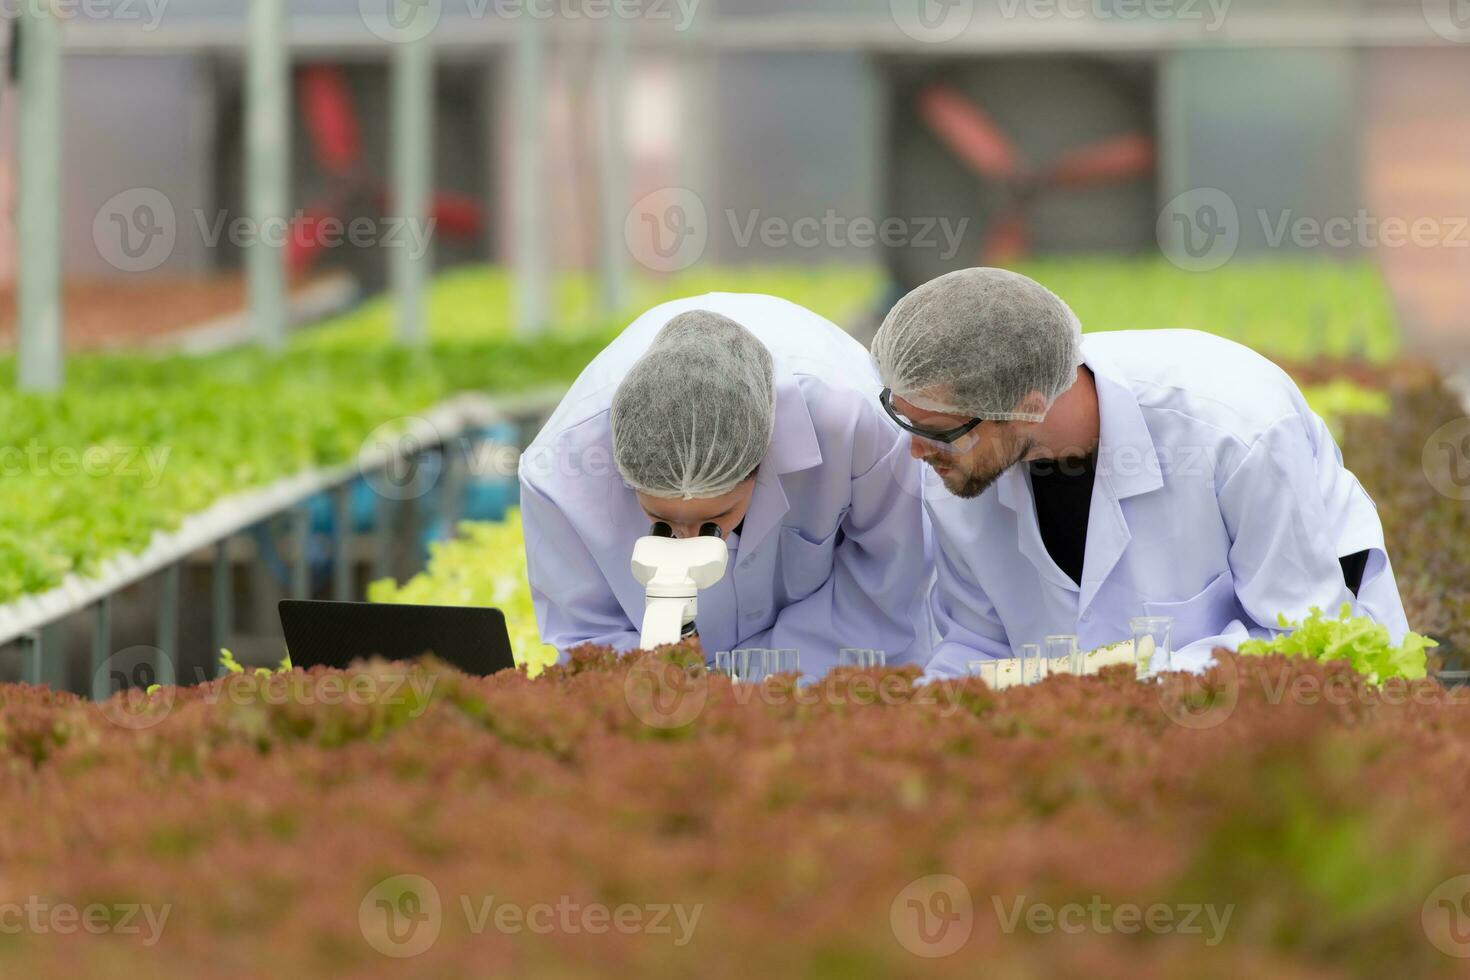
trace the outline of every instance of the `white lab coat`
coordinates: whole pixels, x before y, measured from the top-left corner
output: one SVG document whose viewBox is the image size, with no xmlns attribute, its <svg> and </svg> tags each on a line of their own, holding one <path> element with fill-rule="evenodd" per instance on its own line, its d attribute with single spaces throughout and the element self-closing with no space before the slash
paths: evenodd
<svg viewBox="0 0 1470 980">
<path fill-rule="evenodd" d="M 1334 617 L 1343 603 L 1387 626 L 1397 642 L 1409 630 L 1374 504 L 1350 471 L 1324 422 L 1308 408 L 1298 388 L 1280 368 L 1245 347 L 1205 333 L 1171 330 L 1087 334 L 1083 359 L 1095 374 L 1100 412 L 1100 442 L 1080 589 L 1051 559 L 1040 535 L 1028 467 L 1016 466 L 975 500 L 949 495 L 931 472 L 925 479 L 925 496 L 936 542 L 937 583 L 931 600 L 940 641 L 928 671 L 931 678 L 963 675 L 970 660 L 1016 656 L 1022 644 L 1041 643 L 1051 634 L 1077 634 L 1084 650 L 1131 638 L 1130 618 L 1147 615 L 1173 617 L 1174 669 L 1198 670 L 1208 665 L 1212 648 L 1276 635 L 1279 612 L 1299 621 L 1315 605 Z M 1338 558 L 1371 551 L 1357 601 L 1346 586 Z"/>
<path fill-rule="evenodd" d="M 543 641 L 563 652 L 587 642 L 627 650 L 637 648 L 646 596 L 629 569 L 634 542 L 649 532 L 649 523 L 613 460 L 609 410 L 617 385 L 664 325 L 677 315 L 695 309 L 715 311 L 740 323 L 767 346 L 775 361 L 776 397 L 773 442 L 761 467 L 742 533 L 731 538 L 729 569 L 720 584 L 699 594 L 697 624 L 705 655 L 737 648 L 799 649 L 802 673 L 816 677 L 835 664 L 841 647 L 883 649 L 894 663 L 927 663 L 932 633 L 926 602 L 932 572 L 927 550 L 919 465 L 908 456 L 908 441 L 878 405 L 880 384 L 867 351 L 835 325 L 795 304 L 770 296 L 715 293 L 665 304 L 640 317 L 587 367 L 521 460 L 520 477 L 530 585 Z"/>
</svg>

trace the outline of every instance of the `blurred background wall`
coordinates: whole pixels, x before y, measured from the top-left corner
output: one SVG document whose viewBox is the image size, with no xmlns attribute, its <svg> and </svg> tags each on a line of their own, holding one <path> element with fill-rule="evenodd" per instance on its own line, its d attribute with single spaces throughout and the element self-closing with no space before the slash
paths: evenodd
<svg viewBox="0 0 1470 980">
<path fill-rule="evenodd" d="M 663 23 L 633 31 L 628 95 L 618 114 L 628 154 L 629 202 L 661 187 L 690 187 L 710 216 L 709 260 L 727 264 L 859 263 L 884 265 L 901 287 L 953 268 L 1025 254 L 1159 253 L 1158 222 L 1180 198 L 1193 215 L 1212 214 L 1190 194 L 1217 189 L 1236 207 L 1237 255 L 1369 256 L 1384 269 L 1413 345 L 1450 357 L 1470 358 L 1470 231 L 1456 226 L 1470 212 L 1470 17 L 1457 21 L 1455 0 L 1357 2 L 1142 0 L 949 0 L 703 0 L 686 32 Z M 236 266 L 236 250 L 203 247 L 204 225 L 239 211 L 243 5 L 237 0 L 162 0 L 155 23 L 143 1 L 66 23 L 65 260 L 69 278 L 119 276 L 94 245 L 91 219 L 112 195 L 141 185 L 162 190 L 195 227 L 154 276 L 205 276 Z M 459 205 L 457 226 L 436 237 L 437 262 L 506 261 L 513 248 L 509 56 L 520 21 L 496 17 L 490 0 L 444 0 L 438 32 L 436 187 Z M 293 154 L 296 204 L 373 209 L 373 186 L 387 176 L 387 55 L 360 13 L 368 0 L 290 0 L 296 83 Z M 597 27 L 576 0 L 558 0 L 539 103 L 546 124 L 547 225 L 557 267 L 594 267 L 599 256 Z M 800 248 L 743 232 L 764 220 L 828 217 L 968 220 L 956 251 L 856 245 L 839 235 Z M 340 151 L 346 126 L 360 179 L 347 205 L 322 160 Z M 337 249 L 323 262 L 348 266 L 370 289 L 383 285 L 381 257 Z M 1423 243 L 1387 244 L 1375 220 L 1436 221 Z M 0 190 L 13 196 L 13 100 L 5 100 Z M 14 270 L 15 236 L 0 236 L 0 277 Z M 1331 221 L 1350 228 L 1338 244 L 1310 232 Z M 964 14 L 965 30 L 949 38 L 942 17 Z M 679 18 L 675 0 L 644 0 Z"/>
</svg>

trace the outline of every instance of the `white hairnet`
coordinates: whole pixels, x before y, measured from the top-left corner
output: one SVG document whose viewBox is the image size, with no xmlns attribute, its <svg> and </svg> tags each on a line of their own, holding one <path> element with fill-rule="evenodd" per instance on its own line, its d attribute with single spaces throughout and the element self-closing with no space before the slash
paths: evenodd
<svg viewBox="0 0 1470 980">
<path fill-rule="evenodd" d="M 716 497 L 731 491 L 758 468 L 769 447 L 774 423 L 774 364 L 769 350 L 753 335 L 731 319 L 709 311 L 691 311 L 674 318 L 659 332 L 648 351 L 635 363 L 617 389 L 610 409 L 615 461 L 625 481 L 636 490 L 656 497 L 690 499 Z"/>
<path fill-rule="evenodd" d="M 995 268 L 970 268 L 936 278 L 906 295 L 890 312 L 872 343 L 872 355 L 885 385 L 904 400 L 924 410 L 996 420 L 1042 421 L 1046 414 L 1018 411 L 1027 394 L 1040 392 L 1048 409 L 1074 382 L 1081 359 L 1081 324 L 1069 307 L 1051 291 L 1025 276 Z"/>
</svg>

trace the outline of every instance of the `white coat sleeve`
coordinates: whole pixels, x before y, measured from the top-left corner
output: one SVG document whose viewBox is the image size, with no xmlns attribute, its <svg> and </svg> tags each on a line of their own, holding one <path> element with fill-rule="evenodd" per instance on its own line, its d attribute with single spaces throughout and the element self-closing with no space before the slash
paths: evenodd
<svg viewBox="0 0 1470 980">
<path fill-rule="evenodd" d="M 925 674 L 925 680 L 963 677 L 967 674 L 969 661 L 1012 656 L 1009 639 L 993 605 L 981 587 L 948 552 L 953 537 L 945 534 L 935 521 L 936 582 L 931 595 L 931 609 L 939 641 Z"/>
<path fill-rule="evenodd" d="M 931 579 L 926 529 L 918 464 L 908 456 L 908 440 L 875 412 L 864 412 L 854 434 L 854 466 L 862 469 L 852 478 L 850 507 L 840 524 L 843 538 L 834 550 L 832 572 L 822 588 L 779 611 L 771 628 L 740 642 L 743 647 L 801 650 L 801 670 L 808 677 L 820 677 L 837 664 L 840 647 L 858 647 L 884 650 L 890 666 L 911 664 L 923 667 L 929 658 L 931 636 L 924 601 Z"/>
<path fill-rule="evenodd" d="M 558 505 L 521 474 L 521 503 L 530 589 L 543 642 L 557 649 L 565 663 L 569 649 L 586 644 L 613 647 L 621 652 L 638 648 L 639 636 L 577 531 Z"/>
<path fill-rule="evenodd" d="M 1306 617 L 1313 606 L 1334 617 L 1344 603 L 1357 605 L 1345 582 L 1336 545 L 1338 534 L 1330 521 L 1317 479 L 1313 447 L 1299 415 L 1291 414 L 1264 431 L 1217 491 L 1221 512 L 1232 542 L 1228 559 L 1239 601 L 1253 622 L 1244 625 L 1256 636 L 1270 636 L 1280 632 L 1278 615 L 1297 622 Z"/>
</svg>

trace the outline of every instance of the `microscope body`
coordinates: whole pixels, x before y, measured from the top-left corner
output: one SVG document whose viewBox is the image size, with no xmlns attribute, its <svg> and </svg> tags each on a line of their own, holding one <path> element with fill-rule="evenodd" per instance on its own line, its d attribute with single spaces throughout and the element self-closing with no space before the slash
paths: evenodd
<svg viewBox="0 0 1470 980">
<path fill-rule="evenodd" d="M 646 604 L 639 647 L 649 649 L 679 642 L 686 626 L 694 622 L 697 612 L 697 597 L 700 590 L 710 588 L 722 579 L 728 565 L 728 548 L 722 537 L 704 536 L 684 539 L 656 535 L 641 538 L 636 542 L 632 558 L 632 569 L 635 579 L 646 588 Z"/>
</svg>

